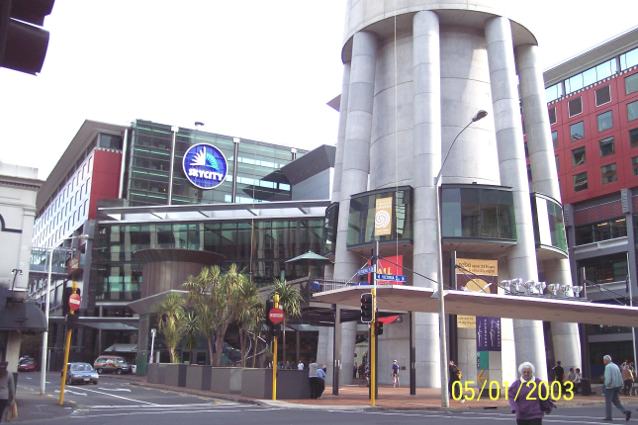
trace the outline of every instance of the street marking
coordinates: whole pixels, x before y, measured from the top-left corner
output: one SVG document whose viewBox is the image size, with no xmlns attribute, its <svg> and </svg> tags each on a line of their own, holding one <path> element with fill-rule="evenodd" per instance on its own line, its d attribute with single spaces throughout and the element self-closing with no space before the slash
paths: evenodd
<svg viewBox="0 0 638 425">
<path fill-rule="evenodd" d="M 87 396 L 87 393 L 83 393 L 74 391 L 73 390 L 65 389 L 65 391 L 63 392 L 67 393 L 82 396 Z M 56 390 L 53 392 L 57 393 L 60 393 L 60 390 Z"/>
<path fill-rule="evenodd" d="M 97 417 L 112 417 L 138 415 L 157 415 L 159 414 L 164 415 L 173 413 L 183 415 L 185 410 L 154 410 L 152 411 L 139 412 L 139 411 L 120 413 L 108 413 L 93 415 L 95 414 L 85 415 L 81 415 L 69 416 L 74 419 L 86 419 L 86 417 L 96 418 Z M 278 411 L 285 410 L 284 408 L 252 408 L 250 409 L 214 409 L 192 410 L 187 411 L 189 414 L 206 413 L 230 413 L 253 412 Z"/>
<path fill-rule="evenodd" d="M 140 403 L 150 405 L 158 405 L 155 403 L 129 398 L 105 392 L 96 390 L 86 389 L 86 391 L 109 396 L 112 397 L 124 400 L 131 402 Z"/>
<path fill-rule="evenodd" d="M 107 391 L 120 392 L 131 392 L 131 390 L 126 388 L 110 388 L 98 387 L 99 390 Z"/>
</svg>

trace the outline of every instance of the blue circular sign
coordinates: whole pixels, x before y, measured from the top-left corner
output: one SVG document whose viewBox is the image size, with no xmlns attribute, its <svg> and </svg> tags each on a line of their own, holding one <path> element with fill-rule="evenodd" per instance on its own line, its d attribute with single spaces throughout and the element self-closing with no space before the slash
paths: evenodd
<svg viewBox="0 0 638 425">
<path fill-rule="evenodd" d="M 227 162 L 223 153 L 215 146 L 205 143 L 201 143 L 190 146 L 185 153 L 183 159 L 183 168 L 186 178 L 195 186 L 201 189 L 212 189 L 223 183 L 227 175 Z"/>
</svg>

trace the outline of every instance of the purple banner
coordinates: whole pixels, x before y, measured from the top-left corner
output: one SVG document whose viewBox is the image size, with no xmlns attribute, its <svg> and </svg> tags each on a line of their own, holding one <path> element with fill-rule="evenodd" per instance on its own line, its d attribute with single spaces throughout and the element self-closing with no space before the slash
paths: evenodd
<svg viewBox="0 0 638 425">
<path fill-rule="evenodd" d="M 476 332 L 477 352 L 484 351 L 501 351 L 501 322 L 499 317 L 486 317 L 476 316 Z"/>
</svg>

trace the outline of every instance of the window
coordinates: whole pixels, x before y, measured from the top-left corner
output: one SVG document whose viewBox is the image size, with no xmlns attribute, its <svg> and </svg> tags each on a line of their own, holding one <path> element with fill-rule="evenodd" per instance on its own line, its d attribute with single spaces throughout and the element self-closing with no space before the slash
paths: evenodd
<svg viewBox="0 0 638 425">
<path fill-rule="evenodd" d="M 638 175 L 638 157 L 633 157 L 632 160 L 632 165 L 633 173 L 634 175 Z"/>
<path fill-rule="evenodd" d="M 547 102 L 550 102 L 559 98 L 564 94 L 562 85 L 561 83 L 557 83 L 557 84 L 551 86 L 545 89 L 546 99 Z"/>
<path fill-rule="evenodd" d="M 613 137 L 609 137 L 599 141 L 600 151 L 600 156 L 606 156 L 611 155 L 615 153 L 615 148 L 614 139 Z"/>
<path fill-rule="evenodd" d="M 575 141 L 580 140 L 584 138 L 584 125 L 583 121 L 570 125 L 570 137 L 572 141 Z"/>
<path fill-rule="evenodd" d="M 629 135 L 630 143 L 631 147 L 638 147 L 638 128 L 634 128 L 629 130 Z"/>
<path fill-rule="evenodd" d="M 573 99 L 568 102 L 569 116 L 572 117 L 581 113 L 582 113 L 582 102 L 581 97 L 577 97 L 579 98 Z"/>
<path fill-rule="evenodd" d="M 572 155 L 573 165 L 576 166 L 582 165 L 585 163 L 586 155 L 585 147 L 583 147 L 572 150 Z"/>
<path fill-rule="evenodd" d="M 611 164 L 605 165 L 601 167 L 601 180 L 603 184 L 605 184 L 613 182 L 617 180 L 616 165 L 614 162 L 613 164 Z"/>
<path fill-rule="evenodd" d="M 548 110 L 549 115 L 549 119 L 551 125 L 552 124 L 556 123 L 556 109 L 557 108 L 553 107 Z M 637 73 L 636 75 L 638 75 Z"/>
<path fill-rule="evenodd" d="M 610 88 L 609 86 L 605 86 L 601 88 L 596 90 L 595 94 L 596 102 L 596 106 L 599 106 L 604 104 L 610 102 Z"/>
<path fill-rule="evenodd" d="M 597 116 L 598 130 L 600 132 L 605 131 L 613 127 L 613 118 L 612 111 L 607 111 Z"/>
<path fill-rule="evenodd" d="M 625 90 L 626 94 L 634 93 L 634 92 L 638 91 L 638 73 L 636 73 L 625 78 Z"/>
<path fill-rule="evenodd" d="M 558 142 L 558 132 L 559 131 L 555 130 L 551 132 L 552 140 L 554 149 L 555 148 L 557 148 Z"/>
<path fill-rule="evenodd" d="M 586 171 L 582 173 L 580 173 L 573 176 L 574 190 L 576 192 L 580 191 L 585 190 L 588 188 L 587 175 Z"/>
<path fill-rule="evenodd" d="M 627 118 L 629 122 L 638 118 L 638 101 L 637 101 L 627 104 Z"/>
<path fill-rule="evenodd" d="M 624 70 L 638 64 L 638 48 L 637 48 L 625 53 L 620 56 L 620 60 L 621 70 Z"/>
</svg>

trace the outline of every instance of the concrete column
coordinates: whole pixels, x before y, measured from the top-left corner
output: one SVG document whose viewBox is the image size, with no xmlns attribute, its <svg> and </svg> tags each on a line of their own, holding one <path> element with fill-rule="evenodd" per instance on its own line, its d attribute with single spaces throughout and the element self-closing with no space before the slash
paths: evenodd
<svg viewBox="0 0 638 425">
<path fill-rule="evenodd" d="M 357 32 L 353 38 L 352 56 L 348 92 L 348 102 L 343 149 L 338 227 L 335 253 L 334 276 L 335 280 L 348 280 L 364 262 L 361 258 L 347 249 L 347 239 L 350 196 L 367 190 L 369 167 L 369 154 L 371 134 L 377 42 L 373 34 L 366 32 Z M 356 322 L 342 323 L 341 360 L 340 383 L 349 385 L 352 381 L 352 374 L 354 347 L 356 335 Z"/>
<path fill-rule="evenodd" d="M 502 17 L 495 17 L 486 22 L 486 36 L 498 154 L 501 179 L 502 184 L 513 188 L 513 199 L 518 242 L 508 254 L 508 264 L 511 275 L 527 280 L 538 280 L 531 206 L 527 177 L 523 135 L 517 85 L 517 81 L 510 21 Z M 516 362 L 531 361 L 536 367 L 536 375 L 541 379 L 547 379 L 546 361 L 542 321 L 514 320 L 514 335 L 516 342 Z"/>
<path fill-rule="evenodd" d="M 434 283 L 418 275 L 424 275 L 435 281 L 444 277 L 438 275 L 438 265 L 440 261 L 438 250 L 439 241 L 431 236 L 437 234 L 437 229 L 434 179 L 441 167 L 441 95 L 439 22 L 436 14 L 428 11 L 417 12 L 413 19 L 413 30 L 414 138 L 413 145 L 415 161 L 414 173 L 414 249 L 413 254 L 414 274 L 413 278 L 415 286 L 435 288 Z M 440 387 L 438 314 L 416 313 L 415 318 L 417 386 Z"/>
<path fill-rule="evenodd" d="M 350 63 L 343 64 L 344 65 L 340 103 L 339 112 L 340 112 L 337 143 L 336 148 L 334 170 L 333 187 L 331 199 L 334 202 L 340 202 L 341 178 L 343 157 L 343 153 L 345 141 L 347 117 L 348 99 L 350 76 Z"/>
<path fill-rule="evenodd" d="M 544 83 L 541 69 L 539 68 L 538 47 L 534 45 L 525 45 L 517 48 L 516 53 L 519 81 L 519 85 L 526 125 L 528 149 L 532 171 L 534 191 L 551 197 L 560 202 L 560 191 L 548 113 L 545 98 Z M 560 360 L 567 370 L 571 367 L 582 369 L 581 358 L 581 348 L 577 323 L 552 322 L 551 326 L 555 360 Z M 554 282 L 569 284 L 575 284 L 572 277 L 569 258 L 543 261 L 543 268 L 547 282 Z"/>
</svg>

